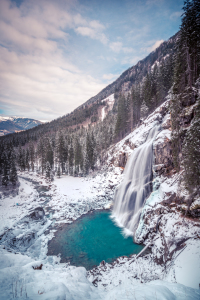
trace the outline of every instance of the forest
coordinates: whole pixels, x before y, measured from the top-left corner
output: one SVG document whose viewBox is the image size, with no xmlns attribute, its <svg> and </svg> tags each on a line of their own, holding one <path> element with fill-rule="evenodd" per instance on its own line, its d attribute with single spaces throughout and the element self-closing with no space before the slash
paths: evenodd
<svg viewBox="0 0 200 300">
<path fill-rule="evenodd" d="M 199 193 L 200 187 L 200 105 L 200 96 L 198 92 L 200 86 L 200 2 L 196 0 L 190 1 L 186 0 L 184 4 L 180 31 L 162 47 L 162 57 L 159 57 L 159 51 L 152 53 L 149 60 L 145 59 L 139 65 L 146 65 L 138 71 L 138 76 L 124 74 L 115 86 L 114 95 L 115 101 L 112 109 L 107 114 L 103 121 L 98 117 L 98 109 L 105 105 L 101 98 L 94 101 L 89 101 L 70 114 L 63 117 L 29 130 L 7 135 L 0 138 L 0 171 L 1 183 L 5 188 L 11 185 L 15 186 L 17 182 L 17 171 L 36 171 L 46 176 L 48 180 L 53 180 L 54 175 L 60 177 L 62 173 L 74 176 L 84 176 L 100 167 L 105 159 L 105 152 L 110 146 L 123 138 L 143 122 L 144 118 L 169 97 L 171 101 L 170 107 L 172 130 L 172 141 L 173 163 L 177 170 L 184 168 L 184 178 L 187 188 L 192 193 Z M 84 127 L 82 123 L 89 119 L 88 125 Z M 188 123 L 184 120 L 188 113 Z"/>
</svg>

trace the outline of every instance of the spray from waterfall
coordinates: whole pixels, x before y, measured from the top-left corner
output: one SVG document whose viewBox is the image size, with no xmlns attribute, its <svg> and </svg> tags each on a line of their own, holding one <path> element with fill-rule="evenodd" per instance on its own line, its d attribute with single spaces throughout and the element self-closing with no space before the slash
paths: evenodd
<svg viewBox="0 0 200 300">
<path fill-rule="evenodd" d="M 127 229 L 134 233 L 137 227 L 139 220 L 142 208 L 146 198 L 147 198 L 151 191 L 152 179 L 153 148 L 153 142 L 160 129 L 160 125 L 155 125 L 149 132 L 146 142 L 136 149 L 133 152 L 126 165 L 124 172 L 124 178 L 122 182 L 118 187 L 115 192 L 114 201 L 114 205 L 112 215 L 116 220 L 120 224 Z"/>
</svg>

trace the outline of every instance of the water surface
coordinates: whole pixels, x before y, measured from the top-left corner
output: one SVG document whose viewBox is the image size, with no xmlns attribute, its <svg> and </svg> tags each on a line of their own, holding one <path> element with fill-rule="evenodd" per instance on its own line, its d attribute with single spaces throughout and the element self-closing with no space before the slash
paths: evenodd
<svg viewBox="0 0 200 300">
<path fill-rule="evenodd" d="M 83 216 L 71 224 L 66 224 L 62 229 L 57 231 L 54 238 L 49 242 L 48 255 L 54 255 L 61 254 L 61 262 L 69 262 L 73 265 L 78 266 L 83 266 L 88 270 L 98 265 L 103 260 L 110 263 L 119 256 L 127 256 L 138 253 L 142 250 L 143 246 L 134 243 L 132 237 L 124 238 L 121 232 L 121 228 L 117 227 L 110 218 L 110 212 L 106 211 L 96 211 Z"/>
</svg>

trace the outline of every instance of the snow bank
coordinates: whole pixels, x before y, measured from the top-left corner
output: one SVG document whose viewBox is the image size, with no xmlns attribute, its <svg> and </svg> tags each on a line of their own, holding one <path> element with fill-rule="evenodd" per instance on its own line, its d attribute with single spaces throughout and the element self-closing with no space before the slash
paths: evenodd
<svg viewBox="0 0 200 300">
<path fill-rule="evenodd" d="M 89 282 L 86 276 L 86 270 L 81 267 L 78 268 L 69 266 L 66 264 L 49 263 L 44 261 L 34 261 L 25 255 L 8 253 L 4 249 L 0 249 L 0 299 L 5 300 L 14 299 L 53 299 L 59 299 L 76 300 L 85 299 L 98 300 L 102 299 L 106 300 L 139 299 L 179 300 L 197 300 L 200 296 L 200 292 L 196 290 L 178 284 L 161 281 L 155 281 L 146 284 L 142 284 L 139 282 L 128 282 L 120 284 L 109 290 L 101 290 L 94 287 L 92 283 Z M 39 266 L 42 269 L 35 269 Z"/>
</svg>

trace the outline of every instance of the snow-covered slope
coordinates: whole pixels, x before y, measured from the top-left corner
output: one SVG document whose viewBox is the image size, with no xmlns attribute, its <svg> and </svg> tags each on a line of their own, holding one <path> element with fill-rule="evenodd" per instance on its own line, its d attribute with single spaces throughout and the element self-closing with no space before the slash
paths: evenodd
<svg viewBox="0 0 200 300">
<path fill-rule="evenodd" d="M 59 264 L 56 256 L 51 262 L 40 260 L 35 261 L 25 255 L 9 253 L 2 249 L 0 249 L 0 294 L 1 300 L 18 299 L 40 299 L 45 300 L 49 299 L 84 300 L 101 300 L 114 300 L 132 299 L 143 300 L 143 299 L 150 300 L 154 299 L 165 300 L 198 300 L 200 295 L 199 291 L 179 284 L 169 283 L 165 281 L 153 281 L 146 284 L 142 284 L 133 280 L 117 285 L 108 291 L 95 288 L 93 284 L 89 282 L 86 276 L 86 270 L 82 267 L 78 268 L 64 264 Z"/>
<path fill-rule="evenodd" d="M 101 101 L 101 102 L 105 104 L 101 110 L 101 120 L 103 121 L 105 117 L 109 110 L 110 111 L 113 107 L 115 99 L 114 98 L 114 94 L 111 94 L 111 95 Z"/>
<path fill-rule="evenodd" d="M 106 166 L 98 173 L 86 178 L 63 176 L 50 184 L 41 176 L 36 173 L 21 173 L 19 191 L 18 195 L 1 192 L 0 203 L 1 207 L 0 214 L 1 219 L 0 254 L 0 299 L 83 299 L 138 299 L 158 299 L 169 300 L 174 299 L 195 300 L 200 298 L 199 284 L 200 274 L 199 258 L 200 254 L 200 220 L 183 216 L 182 211 L 184 204 L 179 204 L 175 201 L 177 193 L 185 195 L 185 188 L 178 189 L 179 173 L 175 173 L 170 167 L 170 155 L 169 148 L 171 135 L 170 122 L 170 116 L 168 110 L 169 101 L 166 101 L 137 128 L 123 140 L 111 147 L 107 153 Z M 135 238 L 139 242 L 143 242 L 146 246 L 145 252 L 135 255 L 118 258 L 114 263 L 110 264 L 103 262 L 97 267 L 88 272 L 83 268 L 77 268 L 68 264 L 60 264 L 60 257 L 47 256 L 48 242 L 62 223 L 69 223 L 92 209 L 100 209 L 111 206 L 115 187 L 123 178 L 121 163 L 121 157 L 128 158 L 135 148 L 144 143 L 149 131 L 158 121 L 163 129 L 157 136 L 154 142 L 154 170 L 153 191 L 145 203 Z M 34 188 L 34 184 L 47 188 L 41 193 Z M 38 213 L 44 211 L 46 215 Z"/>
</svg>

